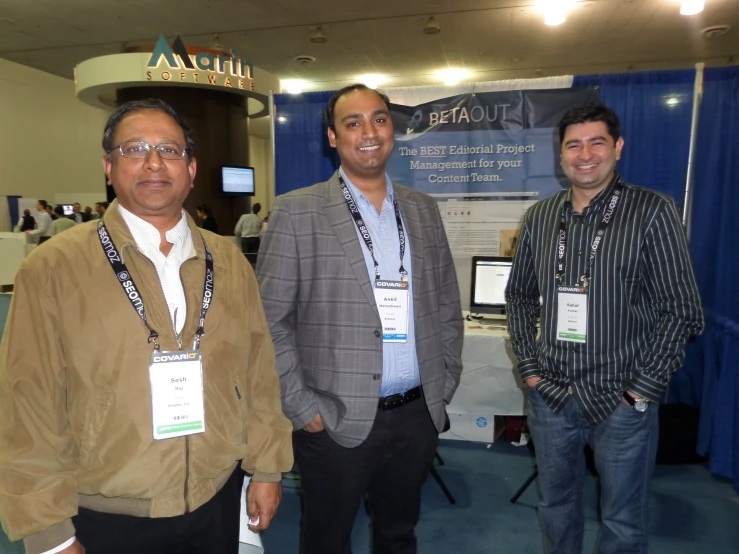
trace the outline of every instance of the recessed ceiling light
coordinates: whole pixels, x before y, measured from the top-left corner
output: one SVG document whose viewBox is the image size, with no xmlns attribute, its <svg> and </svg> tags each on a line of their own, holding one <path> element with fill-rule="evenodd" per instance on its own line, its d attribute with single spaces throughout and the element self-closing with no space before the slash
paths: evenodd
<svg viewBox="0 0 739 554">
<path fill-rule="evenodd" d="M 362 76 L 358 78 L 358 81 L 364 84 L 368 87 L 372 89 L 376 89 L 380 85 L 387 81 L 387 77 L 379 74 L 368 74 Z"/>
<path fill-rule="evenodd" d="M 704 10 L 705 6 L 705 0 L 683 0 L 680 11 L 681 15 L 694 15 L 700 13 Z"/>
<path fill-rule="evenodd" d="M 559 25 L 565 22 L 568 10 L 572 3 L 572 0 L 538 0 L 538 10 L 544 14 L 544 22 L 546 25 L 553 26 Z"/>
<path fill-rule="evenodd" d="M 436 75 L 443 81 L 445 85 L 449 85 L 450 86 L 458 84 L 460 81 L 469 76 L 469 71 L 465 69 L 457 68 L 446 68 L 441 70 L 437 71 Z"/>
<path fill-rule="evenodd" d="M 286 80 L 281 80 L 281 87 L 283 91 L 292 94 L 299 94 L 304 91 L 308 84 L 305 80 L 292 79 L 288 79 Z"/>
</svg>

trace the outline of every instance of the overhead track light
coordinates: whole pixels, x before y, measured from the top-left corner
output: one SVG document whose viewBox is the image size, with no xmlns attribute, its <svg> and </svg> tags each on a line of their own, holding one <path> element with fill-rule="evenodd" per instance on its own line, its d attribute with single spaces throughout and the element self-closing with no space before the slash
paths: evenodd
<svg viewBox="0 0 739 554">
<path fill-rule="evenodd" d="M 428 34 L 430 35 L 437 34 L 441 31 L 440 26 L 436 19 L 432 15 L 426 22 L 426 24 L 423 30 L 423 34 Z"/>
<path fill-rule="evenodd" d="M 310 41 L 314 43 L 321 44 L 326 43 L 328 39 L 322 32 L 321 26 L 316 26 L 311 30 Z"/>
</svg>

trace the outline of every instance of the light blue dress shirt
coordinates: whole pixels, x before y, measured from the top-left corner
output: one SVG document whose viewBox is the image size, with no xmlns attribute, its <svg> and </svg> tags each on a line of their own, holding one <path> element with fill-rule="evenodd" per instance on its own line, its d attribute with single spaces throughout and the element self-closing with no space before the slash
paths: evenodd
<svg viewBox="0 0 739 554">
<path fill-rule="evenodd" d="M 384 280 L 400 280 L 400 243 L 393 203 L 394 192 L 390 179 L 386 176 L 387 193 L 380 214 L 340 168 L 340 173 L 351 193 L 370 234 L 376 259 L 379 265 L 380 276 Z M 412 280 L 411 248 L 405 224 L 406 244 L 404 256 L 404 268 L 408 272 L 409 292 L 408 336 L 406 343 L 383 343 L 383 370 L 380 397 L 404 392 L 421 384 L 416 350 Z M 362 250 L 369 277 L 374 289 L 375 271 L 371 254 L 358 230 L 354 224 Z"/>
</svg>

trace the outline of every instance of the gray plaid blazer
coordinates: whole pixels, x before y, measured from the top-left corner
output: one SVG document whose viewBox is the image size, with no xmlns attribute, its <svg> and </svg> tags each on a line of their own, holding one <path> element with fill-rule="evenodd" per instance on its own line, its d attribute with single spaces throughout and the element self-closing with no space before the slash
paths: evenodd
<svg viewBox="0 0 739 554">
<path fill-rule="evenodd" d="M 303 429 L 319 412 L 330 436 L 341 445 L 351 447 L 361 444 L 370 432 L 377 410 L 382 374 L 382 344 L 381 325 L 372 287 L 353 220 L 341 192 L 337 172 L 330 180 L 280 196 L 275 200 L 258 255 L 257 272 L 264 309 L 275 347 L 280 378 L 283 411 L 297 429 Z M 432 197 L 415 190 L 395 184 L 394 190 L 411 246 L 416 345 L 419 368 L 426 403 L 436 428 L 441 432 L 444 422 L 444 400 L 450 401 L 459 383 L 462 366 L 463 325 L 456 274 L 438 207 Z"/>
</svg>

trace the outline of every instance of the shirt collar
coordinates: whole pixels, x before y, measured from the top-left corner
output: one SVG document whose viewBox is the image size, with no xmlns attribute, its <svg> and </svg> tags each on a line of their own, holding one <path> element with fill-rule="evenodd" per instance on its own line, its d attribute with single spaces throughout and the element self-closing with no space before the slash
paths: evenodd
<svg viewBox="0 0 739 554">
<path fill-rule="evenodd" d="M 588 211 L 602 203 L 607 198 L 610 196 L 616 184 L 620 178 L 618 171 L 615 171 L 612 179 L 609 184 L 594 197 L 584 211 Z M 572 186 L 570 186 L 565 196 L 565 207 L 572 208 Z"/>
<path fill-rule="evenodd" d="M 339 173 L 347 185 L 353 197 L 363 202 L 367 206 L 371 205 L 369 201 L 363 193 L 353 184 L 344 171 L 343 167 L 339 167 Z M 392 183 L 387 173 L 385 173 L 386 187 L 386 197 L 383 203 L 384 204 L 389 202 L 389 205 L 392 206 L 394 201 L 394 192 Z"/>
<path fill-rule="evenodd" d="M 127 225 L 138 247 L 144 251 L 148 251 L 152 248 L 159 252 L 161 239 L 159 231 L 153 225 L 137 216 L 132 213 L 119 204 L 118 207 L 120 213 Z M 178 223 L 171 229 L 165 233 L 166 240 L 174 245 L 173 252 L 182 250 L 185 245 L 190 234 L 190 231 L 183 211 L 181 217 Z"/>
</svg>

